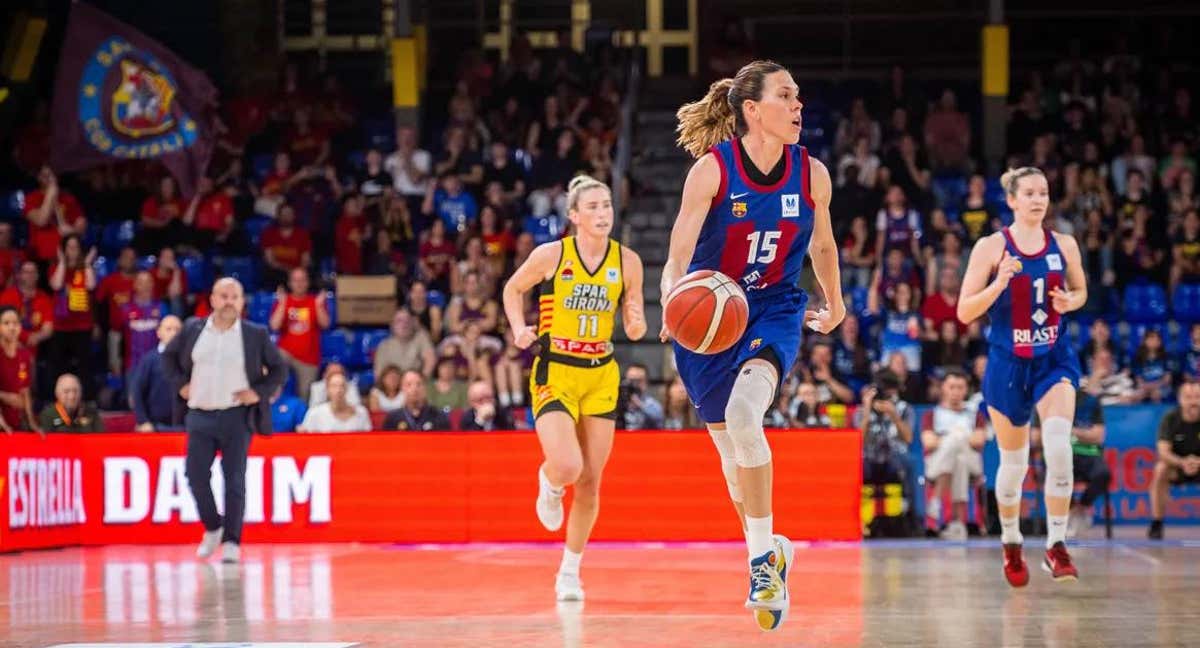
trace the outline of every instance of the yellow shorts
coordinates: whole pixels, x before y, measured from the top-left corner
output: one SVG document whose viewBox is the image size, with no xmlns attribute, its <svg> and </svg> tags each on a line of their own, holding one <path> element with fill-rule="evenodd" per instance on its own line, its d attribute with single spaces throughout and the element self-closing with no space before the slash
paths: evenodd
<svg viewBox="0 0 1200 648">
<path fill-rule="evenodd" d="M 620 380 L 619 368 L 615 359 L 597 367 L 577 367 L 543 359 L 539 356 L 534 362 L 530 378 L 533 410 L 535 419 L 545 412 L 556 411 L 567 412 L 577 423 L 581 416 L 615 419 Z"/>
</svg>

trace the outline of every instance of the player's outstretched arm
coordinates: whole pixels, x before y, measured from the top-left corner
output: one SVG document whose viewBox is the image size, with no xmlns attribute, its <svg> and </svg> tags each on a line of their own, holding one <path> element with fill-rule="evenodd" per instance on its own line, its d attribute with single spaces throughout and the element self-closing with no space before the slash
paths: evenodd
<svg viewBox="0 0 1200 648">
<path fill-rule="evenodd" d="M 547 277 L 557 265 L 562 253 L 562 241 L 555 241 L 538 246 L 515 272 L 504 285 L 502 296 L 504 310 L 514 337 L 514 344 L 519 348 L 524 349 L 530 346 L 537 338 L 535 327 L 525 323 L 523 295 Z"/>
<path fill-rule="evenodd" d="M 957 318 L 967 325 L 984 314 L 1007 287 L 1010 279 L 1020 268 L 1020 261 L 1008 255 L 1002 234 L 996 233 L 979 240 L 973 248 L 962 284 L 956 310 Z M 997 276 L 989 284 L 989 278 L 994 268 Z"/>
<path fill-rule="evenodd" d="M 685 181 L 680 208 L 671 233 L 668 259 L 664 265 L 660 284 L 662 301 L 664 309 L 667 296 L 674 285 L 684 274 L 691 261 L 700 232 L 721 182 L 719 163 L 712 153 L 707 153 L 694 163 Z M 665 342 L 670 334 L 664 322 L 659 338 Z"/>
<path fill-rule="evenodd" d="M 644 275 L 643 264 L 638 254 L 625 246 L 621 246 L 622 262 L 624 284 L 622 312 L 623 327 L 627 337 L 631 340 L 639 340 L 645 335 L 647 328 L 644 311 L 643 279 Z"/>
<path fill-rule="evenodd" d="M 832 191 L 831 177 L 825 165 L 814 158 L 810 158 L 810 190 L 815 207 L 813 235 L 810 244 L 810 254 L 816 279 L 822 289 L 826 302 L 824 309 L 806 312 L 805 321 L 809 327 L 821 333 L 830 333 L 845 317 L 845 308 L 841 287 L 838 248 L 832 232 L 830 206 Z"/>
</svg>

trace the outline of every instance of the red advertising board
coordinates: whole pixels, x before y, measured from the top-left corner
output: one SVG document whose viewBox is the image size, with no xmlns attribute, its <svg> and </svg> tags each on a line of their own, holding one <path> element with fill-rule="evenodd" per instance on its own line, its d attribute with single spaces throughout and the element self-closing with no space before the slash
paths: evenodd
<svg viewBox="0 0 1200 648">
<path fill-rule="evenodd" d="M 244 539 L 248 542 L 443 542 L 552 540 L 562 534 L 545 533 L 532 514 L 540 452 L 535 435 L 529 432 L 494 433 L 380 433 L 255 437 L 247 465 Z M 56 546 L 195 542 L 199 536 L 198 517 L 185 475 L 184 434 L 123 434 L 10 436 L 0 444 L 0 551 Z M 740 538 L 712 442 L 706 432 L 642 432 L 618 432 L 602 488 L 603 510 L 593 536 L 599 540 L 723 540 Z M 775 462 L 775 516 L 779 530 L 798 539 L 852 539 L 860 537 L 861 439 L 857 430 L 769 431 Z M 212 472 L 219 506 L 222 483 L 219 469 Z"/>
</svg>

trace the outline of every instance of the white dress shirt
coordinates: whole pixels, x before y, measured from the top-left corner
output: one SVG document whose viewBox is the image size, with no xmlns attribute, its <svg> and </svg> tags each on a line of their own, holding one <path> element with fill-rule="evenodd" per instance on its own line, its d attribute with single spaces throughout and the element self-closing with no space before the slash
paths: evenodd
<svg viewBox="0 0 1200 648">
<path fill-rule="evenodd" d="M 188 406 L 192 409 L 205 410 L 222 410 L 240 405 L 234 397 L 235 392 L 250 389 L 245 367 L 245 352 L 240 318 L 231 328 L 224 331 L 218 330 L 210 316 L 200 334 L 192 351 L 193 368 L 190 381 Z"/>
</svg>

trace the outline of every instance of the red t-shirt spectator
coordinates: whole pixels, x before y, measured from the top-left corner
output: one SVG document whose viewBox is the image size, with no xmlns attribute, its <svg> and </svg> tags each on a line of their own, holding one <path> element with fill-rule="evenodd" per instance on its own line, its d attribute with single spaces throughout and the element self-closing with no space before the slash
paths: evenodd
<svg viewBox="0 0 1200 648">
<path fill-rule="evenodd" d="M 310 237 L 308 232 L 297 227 L 292 227 L 290 232 L 286 233 L 279 226 L 271 226 L 264 231 L 261 238 L 261 246 L 264 251 L 271 251 L 275 261 L 286 269 L 290 270 L 301 266 L 304 254 L 311 252 L 312 246 Z"/>
<path fill-rule="evenodd" d="M 33 357 L 29 350 L 19 345 L 14 356 L 10 356 L 0 349 L 0 391 L 19 394 L 23 390 L 31 386 L 33 362 Z M 0 406 L 0 414 L 11 428 L 15 430 L 23 430 L 29 427 L 23 420 L 23 410 L 4 404 Z"/>
<path fill-rule="evenodd" d="M 277 302 L 275 308 L 285 308 L 284 321 L 278 343 L 279 348 L 285 351 L 297 360 L 310 365 L 317 365 L 320 361 L 320 331 L 316 315 L 316 297 L 312 295 L 299 298 L 289 294 L 282 302 Z"/>
<path fill-rule="evenodd" d="M 156 299 L 170 299 L 169 289 L 175 271 L 168 270 L 157 264 L 150 272 L 154 281 L 154 294 Z M 181 295 L 187 295 L 189 286 L 186 273 L 180 269 L 179 272 Z"/>
<path fill-rule="evenodd" d="M 54 311 L 54 326 L 56 331 L 69 332 L 91 331 L 94 325 L 94 320 L 92 312 L 92 296 L 86 286 L 86 273 L 84 269 L 66 270 L 63 288 L 55 294 Z"/>
<path fill-rule="evenodd" d="M 141 210 L 141 216 L 142 222 L 163 226 L 181 217 L 186 210 L 186 205 L 179 197 L 164 202 L 157 196 L 150 196 L 144 200 Z"/>
<path fill-rule="evenodd" d="M 419 246 L 419 259 L 428 265 L 432 274 L 432 281 L 449 276 L 450 265 L 455 259 L 457 250 L 455 244 L 447 240 L 443 239 L 441 243 L 437 243 L 427 240 Z"/>
<path fill-rule="evenodd" d="M 329 138 L 323 129 L 313 126 L 302 133 L 296 128 L 290 129 L 286 139 L 288 143 L 288 150 L 294 163 L 300 166 L 304 166 L 314 163 L 322 152 Z"/>
<path fill-rule="evenodd" d="M 232 222 L 234 218 L 234 210 L 231 198 L 223 190 L 218 190 L 202 199 L 196 209 L 195 219 L 193 224 L 196 229 L 210 231 L 218 233 L 224 231 Z"/>
<path fill-rule="evenodd" d="M 0 287 L 7 286 L 17 272 L 20 266 L 25 261 L 25 255 L 23 251 L 11 248 L 4 248 L 0 250 Z"/>
<path fill-rule="evenodd" d="M 367 228 L 367 221 L 364 216 L 343 214 L 338 220 L 335 229 L 336 246 L 335 251 L 338 271 L 342 274 L 358 275 L 363 273 L 363 243 Z"/>
<path fill-rule="evenodd" d="M 57 218 L 52 216 L 44 226 L 38 226 L 32 222 L 31 213 L 40 208 L 45 198 L 45 192 L 40 189 L 27 193 L 24 211 L 25 216 L 30 219 L 28 237 L 29 251 L 32 259 L 38 261 L 51 261 L 56 259 L 61 239 Z M 60 188 L 58 192 L 58 202 L 63 214 L 63 218 L 66 223 L 73 226 L 85 216 L 75 197 Z"/>
<path fill-rule="evenodd" d="M 488 257 L 494 257 L 505 258 L 515 250 L 515 239 L 507 229 L 495 234 L 486 234 L 482 237 L 484 242 L 485 252 Z"/>
<path fill-rule="evenodd" d="M 264 177 L 261 186 L 261 193 L 264 195 L 282 195 L 285 190 L 287 180 L 294 174 L 290 171 L 280 172 L 273 170 Z"/>
<path fill-rule="evenodd" d="M 23 296 L 18 288 L 14 286 L 3 291 L 0 295 L 0 306 L 11 306 L 16 308 L 22 324 L 22 331 L 19 339 L 22 345 L 27 345 L 30 334 L 40 331 L 45 322 L 53 322 L 54 316 L 54 307 L 53 302 L 49 295 L 39 290 L 28 300 Z M 31 353 L 35 350 L 30 348 Z"/>
<path fill-rule="evenodd" d="M 122 312 L 124 308 L 132 299 L 133 292 L 134 274 L 125 274 L 121 272 L 115 272 L 108 275 L 101 280 L 97 287 L 95 298 L 100 303 L 108 302 L 108 320 L 109 326 L 119 329 L 119 324 L 122 320 Z"/>
<path fill-rule="evenodd" d="M 966 334 L 966 325 L 957 319 L 956 308 L 957 300 L 947 301 L 940 292 L 936 292 L 926 297 L 921 308 L 922 317 L 931 321 L 935 332 L 940 332 L 943 322 L 952 321 L 956 323 L 960 334 Z"/>
</svg>

